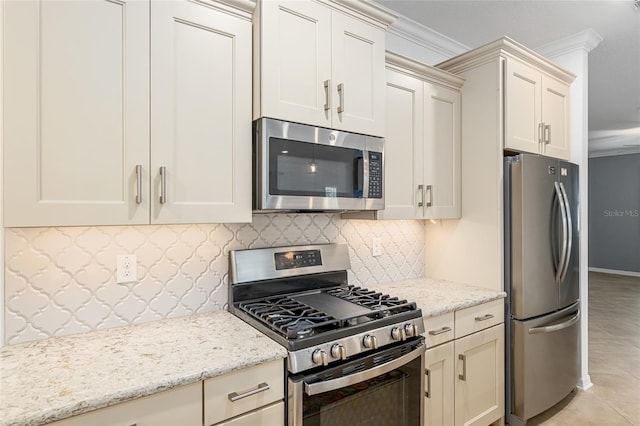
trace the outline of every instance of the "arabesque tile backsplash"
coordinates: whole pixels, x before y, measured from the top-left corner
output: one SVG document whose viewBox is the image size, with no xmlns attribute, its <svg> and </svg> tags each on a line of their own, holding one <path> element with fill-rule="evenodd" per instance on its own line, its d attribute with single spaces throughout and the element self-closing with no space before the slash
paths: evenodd
<svg viewBox="0 0 640 426">
<path fill-rule="evenodd" d="M 319 214 L 268 214 L 254 216 L 251 224 L 208 224 L 92 227 L 36 228 L 6 228 L 5 253 L 5 337 L 7 345 L 54 336 L 59 336 L 161 319 L 225 309 L 228 299 L 227 289 L 228 251 L 235 249 L 332 242 L 349 244 L 351 258 L 350 283 L 365 286 L 375 283 L 415 278 L 424 276 L 424 223 L 420 221 L 388 221 L 382 222 L 341 219 L 339 215 Z M 120 254 L 136 254 L 138 279 L 135 283 L 115 284 L 116 257 Z M 374 236 L 380 238 L 383 246 L 383 255 L 372 258 L 371 247 Z"/>
</svg>

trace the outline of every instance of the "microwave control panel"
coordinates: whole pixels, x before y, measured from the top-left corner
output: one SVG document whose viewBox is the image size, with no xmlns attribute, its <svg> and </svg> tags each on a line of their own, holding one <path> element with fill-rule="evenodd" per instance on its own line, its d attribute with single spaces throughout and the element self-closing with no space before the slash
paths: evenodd
<svg viewBox="0 0 640 426">
<path fill-rule="evenodd" d="M 382 198 L 382 153 L 376 152 L 369 152 L 369 183 L 368 198 Z"/>
</svg>

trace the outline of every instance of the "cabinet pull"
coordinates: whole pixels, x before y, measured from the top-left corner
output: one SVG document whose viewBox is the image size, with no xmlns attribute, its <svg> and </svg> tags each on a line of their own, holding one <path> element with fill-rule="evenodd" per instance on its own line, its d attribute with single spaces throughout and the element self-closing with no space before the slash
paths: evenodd
<svg viewBox="0 0 640 426">
<path fill-rule="evenodd" d="M 270 389 L 270 386 L 266 383 L 262 383 L 258 384 L 257 388 L 251 390 L 243 393 L 239 394 L 235 392 L 228 394 L 228 399 L 232 402 L 257 394 L 261 392 L 264 392 Z"/>
<path fill-rule="evenodd" d="M 479 322 L 488 320 L 494 317 L 494 315 L 492 314 L 487 314 L 481 317 L 475 317 L 475 321 L 477 321 Z"/>
<path fill-rule="evenodd" d="M 425 369 L 425 374 L 427 377 L 427 389 L 425 393 L 425 397 L 430 398 L 431 390 L 431 378 L 430 371 L 429 369 Z"/>
<path fill-rule="evenodd" d="M 418 191 L 421 196 L 421 200 L 418 203 L 418 207 L 423 207 L 424 203 L 424 193 L 423 188 L 424 190 L 424 185 L 420 184 L 419 186 L 418 184 Z"/>
<path fill-rule="evenodd" d="M 545 144 L 549 144 L 551 139 L 551 125 L 549 124 L 544 126 L 544 142 Z"/>
<path fill-rule="evenodd" d="M 324 81 L 325 99 L 324 110 L 326 111 L 330 110 L 331 106 L 330 99 L 330 80 L 326 80 Z"/>
<path fill-rule="evenodd" d="M 167 167 L 164 166 L 160 167 L 161 186 L 161 190 L 160 199 L 159 197 L 160 204 L 165 204 L 166 202 L 166 168 Z"/>
<path fill-rule="evenodd" d="M 431 330 L 429 331 L 429 335 L 435 336 L 438 335 L 448 332 L 452 330 L 451 328 L 447 326 L 443 326 L 443 327 L 437 330 Z"/>
<path fill-rule="evenodd" d="M 433 195 L 432 185 L 427 185 L 426 187 L 426 191 L 428 191 L 429 195 L 428 201 L 426 205 L 427 207 L 431 207 L 433 204 L 433 199 L 432 201 Z"/>
<path fill-rule="evenodd" d="M 539 145 L 543 143 L 544 135 L 544 123 L 539 123 L 538 128 L 538 143 Z"/>
<path fill-rule="evenodd" d="M 338 92 L 339 96 L 339 105 L 336 112 L 340 113 L 344 112 L 344 84 L 340 82 L 337 87 Z"/>
<path fill-rule="evenodd" d="M 137 165 L 135 166 L 137 185 L 137 190 L 135 200 L 137 204 L 141 204 L 142 202 L 142 165 Z"/>
<path fill-rule="evenodd" d="M 462 374 L 459 374 L 458 377 L 461 380 L 466 381 L 466 355 L 462 354 L 459 354 L 457 358 L 463 362 L 462 367 L 463 365 L 463 370 Z"/>
</svg>

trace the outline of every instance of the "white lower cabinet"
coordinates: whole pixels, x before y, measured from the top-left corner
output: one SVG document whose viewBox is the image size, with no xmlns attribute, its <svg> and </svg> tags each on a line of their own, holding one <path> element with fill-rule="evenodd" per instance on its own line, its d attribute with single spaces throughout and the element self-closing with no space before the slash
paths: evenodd
<svg viewBox="0 0 640 426">
<path fill-rule="evenodd" d="M 452 379 L 454 370 L 454 342 L 450 342 L 427 350 L 425 354 L 425 381 L 426 385 L 425 398 L 425 426 L 441 426 L 454 424 L 454 383 Z"/>
<path fill-rule="evenodd" d="M 486 426 L 502 418 L 504 414 L 504 349 L 503 300 L 498 300 L 434 317 L 425 318 L 425 336 L 427 347 L 425 355 L 425 426 L 475 425 Z"/>
<path fill-rule="evenodd" d="M 267 426 L 284 424 L 284 403 L 280 404 L 284 397 L 284 367 L 283 360 L 279 359 L 210 379 L 204 381 L 204 424 L 208 426 L 213 425 L 262 425 Z"/>
<path fill-rule="evenodd" d="M 50 425 L 57 426 L 121 426 L 125 425 L 146 426 L 200 426 L 204 425 L 229 426 L 283 426 L 285 417 L 284 398 L 284 364 L 282 358 L 188 385 L 65 419 Z"/>
<path fill-rule="evenodd" d="M 284 416 L 284 403 L 283 401 L 277 403 L 253 412 L 232 419 L 218 424 L 217 426 L 283 426 L 285 421 Z"/>
<path fill-rule="evenodd" d="M 101 409 L 85 414 L 76 416 L 57 422 L 51 423 L 52 426 L 120 426 L 125 425 L 148 426 L 198 426 L 202 424 L 202 381 L 192 384 Z"/>
<path fill-rule="evenodd" d="M 471 426 L 472 425 L 485 426 L 494 422 L 504 416 L 504 325 L 501 324 L 470 335 L 455 341 L 456 378 L 455 383 L 455 425 Z"/>
</svg>

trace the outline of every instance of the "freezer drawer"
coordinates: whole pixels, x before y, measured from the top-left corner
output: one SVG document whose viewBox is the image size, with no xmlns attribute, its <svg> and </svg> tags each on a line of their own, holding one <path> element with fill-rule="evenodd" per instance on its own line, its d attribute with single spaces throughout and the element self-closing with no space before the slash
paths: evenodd
<svg viewBox="0 0 640 426">
<path fill-rule="evenodd" d="M 513 397 L 513 414 L 524 420 L 528 419 L 546 410 L 562 400 L 577 385 L 579 370 L 579 327 L 580 317 L 579 302 L 565 309 L 536 319 L 522 321 L 511 320 L 512 339 Z"/>
</svg>

